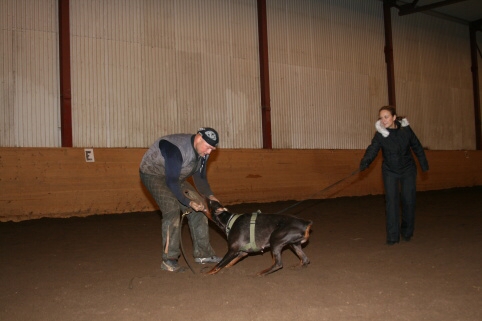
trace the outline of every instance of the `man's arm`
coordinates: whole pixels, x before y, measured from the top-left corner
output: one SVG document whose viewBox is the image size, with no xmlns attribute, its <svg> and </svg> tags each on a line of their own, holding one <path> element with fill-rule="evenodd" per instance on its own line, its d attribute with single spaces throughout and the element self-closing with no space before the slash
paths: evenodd
<svg viewBox="0 0 482 321">
<path fill-rule="evenodd" d="M 159 147 L 162 154 L 165 160 L 165 174 L 166 184 L 180 202 L 186 206 L 190 206 L 190 199 L 186 197 L 182 191 L 181 186 L 179 180 L 180 175 L 183 161 L 181 153 L 177 146 L 165 140 L 161 140 L 159 143 Z"/>
</svg>

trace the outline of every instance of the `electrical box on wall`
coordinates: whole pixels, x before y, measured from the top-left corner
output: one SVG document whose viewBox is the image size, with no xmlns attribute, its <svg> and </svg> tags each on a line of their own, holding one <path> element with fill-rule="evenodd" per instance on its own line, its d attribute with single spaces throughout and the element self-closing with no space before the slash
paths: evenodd
<svg viewBox="0 0 482 321">
<path fill-rule="evenodd" d="M 94 150 L 92 149 L 84 149 L 85 159 L 86 162 L 95 162 L 94 154 Z"/>
</svg>

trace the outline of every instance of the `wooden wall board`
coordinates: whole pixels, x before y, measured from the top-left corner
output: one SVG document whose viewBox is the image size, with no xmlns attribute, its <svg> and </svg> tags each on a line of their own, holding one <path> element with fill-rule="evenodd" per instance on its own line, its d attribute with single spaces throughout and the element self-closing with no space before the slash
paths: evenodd
<svg viewBox="0 0 482 321">
<path fill-rule="evenodd" d="M 134 148 L 94 148 L 95 162 L 86 162 L 83 148 L 0 148 L 0 221 L 18 221 L 46 217 L 64 217 L 151 211 L 158 209 L 140 181 L 138 171 L 139 164 L 146 149 Z M 244 149 L 220 149 L 213 153 L 208 166 L 208 175 L 211 186 L 217 197 L 226 205 L 242 203 L 257 203 L 282 201 L 384 194 L 381 173 L 381 154 L 367 171 L 350 176 L 357 169 L 364 150 L 266 150 Z M 482 185 L 482 151 L 436 151 L 426 150 L 430 168 L 428 173 L 418 173 L 418 191 L 434 190 Z M 331 188 L 326 188 L 346 177 L 350 177 Z"/>
</svg>

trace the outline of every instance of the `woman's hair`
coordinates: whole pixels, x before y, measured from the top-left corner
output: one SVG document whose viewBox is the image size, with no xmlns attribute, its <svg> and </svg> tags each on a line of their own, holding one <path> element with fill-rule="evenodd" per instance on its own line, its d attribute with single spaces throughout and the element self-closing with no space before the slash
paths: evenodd
<svg viewBox="0 0 482 321">
<path fill-rule="evenodd" d="M 387 106 L 383 106 L 379 109 L 379 113 L 383 110 L 389 111 L 392 116 L 396 115 L 396 109 L 395 107 L 390 105 L 385 105 Z M 397 115 L 396 119 L 397 121 L 401 121 L 406 116 L 399 116 Z"/>
<path fill-rule="evenodd" d="M 396 108 L 394 106 L 388 105 L 387 106 L 383 106 L 379 109 L 379 113 L 383 110 L 389 111 L 392 116 L 396 115 Z"/>
</svg>

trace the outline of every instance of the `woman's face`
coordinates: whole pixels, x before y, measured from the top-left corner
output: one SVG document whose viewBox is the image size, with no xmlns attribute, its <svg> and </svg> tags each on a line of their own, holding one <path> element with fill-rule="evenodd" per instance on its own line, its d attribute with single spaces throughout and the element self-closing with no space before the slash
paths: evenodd
<svg viewBox="0 0 482 321">
<path fill-rule="evenodd" d="M 386 128 L 395 128 L 395 124 L 394 122 L 396 118 L 396 115 L 391 115 L 390 111 L 386 110 L 381 110 L 379 114 L 379 118 L 381 122 L 382 125 Z"/>
</svg>

